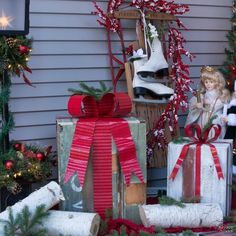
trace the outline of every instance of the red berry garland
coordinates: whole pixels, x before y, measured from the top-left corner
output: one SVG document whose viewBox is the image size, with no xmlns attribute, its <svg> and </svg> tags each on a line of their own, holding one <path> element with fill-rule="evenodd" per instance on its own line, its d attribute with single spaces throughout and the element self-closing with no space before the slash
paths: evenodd
<svg viewBox="0 0 236 236">
<path fill-rule="evenodd" d="M 153 149 L 156 145 L 161 148 L 168 144 L 165 136 L 164 129 L 166 122 L 170 128 L 172 135 L 174 135 L 174 131 L 178 123 L 178 116 L 177 112 L 181 107 L 183 111 L 188 107 L 187 92 L 191 91 L 189 73 L 189 66 L 182 61 L 182 56 L 187 56 L 191 61 L 194 56 L 184 49 L 185 40 L 182 35 L 180 29 L 182 28 L 187 30 L 181 21 L 177 18 L 176 22 L 176 26 L 174 26 L 174 22 L 171 23 L 168 34 L 168 41 L 169 39 L 167 55 L 169 60 L 169 64 L 172 64 L 172 68 L 171 77 L 175 84 L 175 92 L 156 124 L 153 130 L 150 130 L 148 134 L 150 142 L 148 144 L 148 154 L 152 154 Z M 176 15 L 182 15 L 189 11 L 189 6 L 186 4 L 177 4 L 173 1 L 161 0 L 134 0 L 129 3 L 122 0 L 109 0 L 106 14 L 95 1 L 94 4 L 96 9 L 95 13 L 99 16 L 98 22 L 108 30 L 115 32 L 119 35 L 121 30 L 121 26 L 118 19 L 115 18 L 114 13 L 116 11 L 123 7 L 134 7 L 144 12 L 148 10 L 155 12 L 161 12 Z"/>
</svg>

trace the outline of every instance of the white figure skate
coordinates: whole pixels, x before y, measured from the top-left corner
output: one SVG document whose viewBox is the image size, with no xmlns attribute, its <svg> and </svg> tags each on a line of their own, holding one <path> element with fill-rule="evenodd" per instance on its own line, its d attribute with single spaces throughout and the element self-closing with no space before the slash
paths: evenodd
<svg viewBox="0 0 236 236">
<path fill-rule="evenodd" d="M 133 62 L 134 68 L 134 72 L 133 85 L 134 93 L 135 97 L 143 96 L 145 95 L 149 95 L 155 98 L 169 98 L 172 94 L 173 96 L 174 91 L 173 89 L 166 86 L 160 83 L 156 82 L 155 83 L 147 82 L 143 80 L 140 79 L 137 73 L 145 64 L 147 60 L 148 59 L 141 59 Z"/>
</svg>

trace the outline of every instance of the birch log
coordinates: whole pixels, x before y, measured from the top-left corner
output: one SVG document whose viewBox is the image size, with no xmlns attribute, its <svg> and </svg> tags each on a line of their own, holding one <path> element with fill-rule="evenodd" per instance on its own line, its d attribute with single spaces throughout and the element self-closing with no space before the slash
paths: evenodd
<svg viewBox="0 0 236 236">
<path fill-rule="evenodd" d="M 47 231 L 47 235 L 50 236 L 56 236 L 60 235 L 67 236 L 96 236 L 98 233 L 100 221 L 100 218 L 98 214 L 94 213 L 73 212 L 65 211 L 50 210 L 49 213 L 50 213 L 48 217 L 43 221 L 42 227 L 46 229 Z"/>
<path fill-rule="evenodd" d="M 174 227 L 191 227 L 189 228 L 206 227 L 219 226 L 223 224 L 223 213 L 221 209 L 219 204 L 213 203 L 200 203 L 198 204 L 185 204 L 185 207 L 183 208 L 176 206 L 164 206 L 159 204 L 153 205 L 143 205 L 139 206 L 140 217 L 144 226 L 148 227 L 152 225 L 165 228 Z"/>
<path fill-rule="evenodd" d="M 44 204 L 46 209 L 47 210 L 54 206 L 60 202 L 60 200 L 64 200 L 64 197 L 61 188 L 56 182 L 52 181 L 46 185 L 38 190 L 37 190 L 32 193 L 27 197 L 10 207 L 12 211 L 14 217 L 26 206 L 28 206 L 31 213 L 34 213 L 37 207 L 38 206 Z M 9 212 L 7 209 L 1 213 L 0 214 L 0 219 L 3 220 L 8 220 Z"/>
</svg>

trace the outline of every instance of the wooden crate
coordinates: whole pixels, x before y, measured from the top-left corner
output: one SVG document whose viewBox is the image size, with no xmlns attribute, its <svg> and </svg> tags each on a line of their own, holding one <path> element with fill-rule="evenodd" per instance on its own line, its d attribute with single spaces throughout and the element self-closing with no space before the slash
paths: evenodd
<svg viewBox="0 0 236 236">
<path fill-rule="evenodd" d="M 71 143 L 77 119 L 65 118 L 67 119 L 57 119 L 57 138 L 58 154 L 59 182 L 65 195 L 65 201 L 61 203 L 60 209 L 71 211 L 80 211 L 93 212 L 93 175 L 91 157 L 89 161 L 84 184 L 83 191 L 81 188 L 78 179 L 75 174 L 66 185 L 64 179 Z M 136 222 L 140 223 L 138 208 L 138 204 L 144 204 L 146 201 L 146 184 L 141 184 L 138 178 L 133 174 L 131 178 L 131 183 L 129 187 L 125 185 L 123 176 L 120 168 L 115 144 L 113 141 L 112 148 L 112 183 L 113 205 L 113 218 L 121 217 L 133 220 Z M 137 158 L 141 168 L 145 183 L 147 178 L 146 175 L 146 124 L 144 122 L 132 117 L 126 119 L 128 122 L 136 148 Z"/>
</svg>

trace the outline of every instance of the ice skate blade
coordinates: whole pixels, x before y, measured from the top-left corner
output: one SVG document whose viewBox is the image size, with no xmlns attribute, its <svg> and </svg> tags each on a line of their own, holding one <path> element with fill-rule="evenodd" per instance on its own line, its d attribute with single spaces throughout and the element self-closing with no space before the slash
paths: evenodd
<svg viewBox="0 0 236 236">
<path fill-rule="evenodd" d="M 157 104 L 167 104 L 169 101 L 170 100 L 166 98 L 158 99 L 149 99 L 145 98 L 142 96 L 138 97 L 140 98 L 134 98 L 132 101 L 136 103 L 144 103 L 155 104 L 159 103 Z"/>
<path fill-rule="evenodd" d="M 161 69 L 157 71 L 138 71 L 137 73 L 140 77 L 144 78 L 148 77 L 152 77 L 155 78 L 155 76 L 161 77 L 168 76 L 169 76 L 169 70 L 168 68 L 165 68 Z"/>
<path fill-rule="evenodd" d="M 143 96 L 148 95 L 152 97 L 153 98 L 162 100 L 164 98 L 169 98 L 174 94 L 159 94 L 155 93 L 151 90 L 147 88 L 141 87 L 135 87 L 134 89 L 133 87 L 134 95 L 135 97 L 139 97 L 140 95 Z"/>
</svg>

